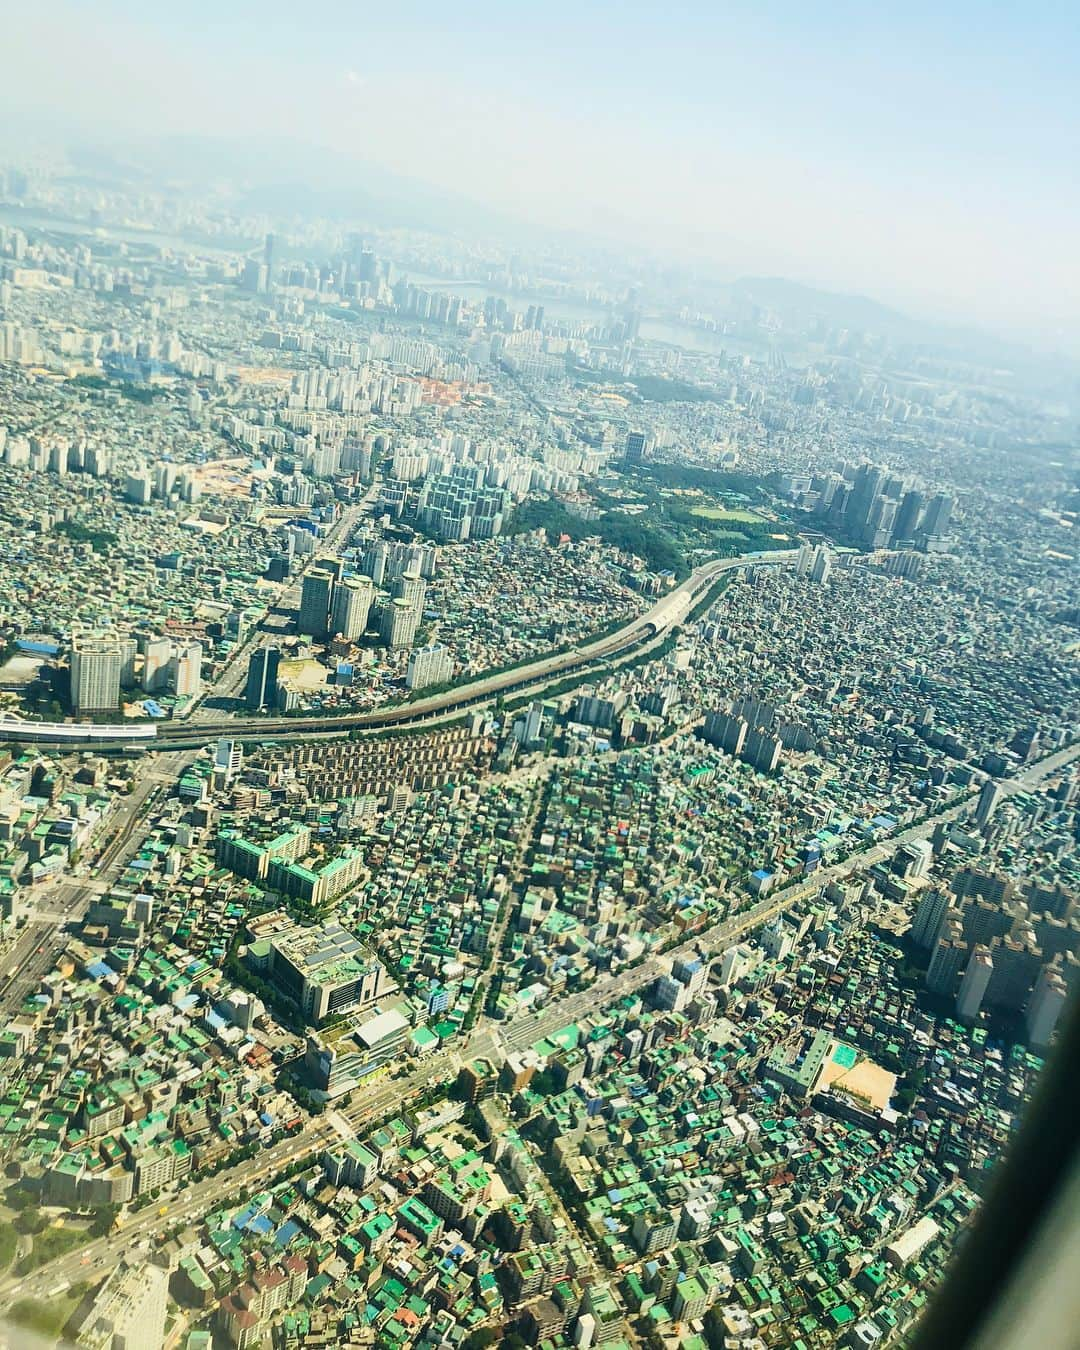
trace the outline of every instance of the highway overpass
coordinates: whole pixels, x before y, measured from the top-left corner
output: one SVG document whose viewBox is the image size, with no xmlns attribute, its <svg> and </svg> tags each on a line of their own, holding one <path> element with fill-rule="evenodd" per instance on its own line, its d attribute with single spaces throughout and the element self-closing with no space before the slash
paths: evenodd
<svg viewBox="0 0 1080 1350">
<path fill-rule="evenodd" d="M 352 714 L 246 718 L 226 717 L 189 724 L 182 721 L 159 723 L 133 722 L 106 726 L 74 723 L 41 723 L 10 718 L 0 721 L 0 741 L 16 741 L 72 751 L 86 749 L 172 749 L 203 744 L 222 736 L 257 741 L 363 730 L 378 731 L 416 726 L 482 705 L 501 695 L 533 689 L 542 694 L 542 686 L 554 684 L 577 672 L 585 673 L 602 660 L 624 657 L 666 635 L 679 626 L 722 574 L 746 566 L 779 566 L 795 557 L 793 549 L 751 554 L 705 563 L 652 607 L 612 633 L 506 671 L 480 677 L 430 697 L 367 712 Z"/>
</svg>

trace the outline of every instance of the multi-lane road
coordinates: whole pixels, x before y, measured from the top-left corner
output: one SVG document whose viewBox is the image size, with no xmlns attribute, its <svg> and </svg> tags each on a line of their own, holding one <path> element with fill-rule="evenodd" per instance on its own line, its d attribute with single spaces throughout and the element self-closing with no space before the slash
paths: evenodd
<svg viewBox="0 0 1080 1350">
<path fill-rule="evenodd" d="M 586 674 L 597 662 L 648 650 L 680 623 L 722 574 L 742 566 L 777 565 L 792 556 L 785 551 L 713 561 L 702 566 L 650 609 L 615 632 L 567 651 L 401 708 L 344 718 L 260 719 L 256 724 L 260 740 L 277 732 L 280 740 L 303 740 L 321 732 L 343 732 L 354 726 L 382 726 L 437 720 L 469 706 L 482 704 L 511 689 L 533 694 L 577 671 Z M 161 728 L 158 738 L 146 746 L 156 752 L 138 769 L 134 791 L 115 808 L 108 826 L 108 838 L 98 862 L 96 883 L 87 878 L 56 882 L 37 896 L 33 915 L 0 966 L 0 1014 L 10 1015 L 37 986 L 43 974 L 52 967 L 64 944 L 58 935 L 62 925 L 81 919 L 93 895 L 102 891 L 115 870 L 137 850 L 142 838 L 137 825 L 148 798 L 160 784 L 173 781 L 192 756 L 181 745 L 201 745 L 217 734 L 244 735 L 244 721 L 210 721 L 205 705 L 195 709 L 190 723 Z M 377 491 L 377 482 L 361 502 L 347 509 L 324 542 L 334 548 L 347 537 Z M 211 692 L 220 696 L 238 688 L 243 676 L 243 655 L 260 637 L 254 633 L 236 654 Z M 28 736 L 28 724 L 0 724 L 0 736 Z M 68 751 L 77 748 L 69 740 L 62 743 Z"/>
<path fill-rule="evenodd" d="M 157 726 L 155 737 L 141 743 L 148 751 L 190 746 L 221 736 L 261 740 L 317 734 L 343 734 L 353 730 L 376 731 L 428 723 L 489 702 L 504 694 L 541 695 L 545 689 L 577 673 L 583 676 L 599 662 L 647 650 L 678 627 L 721 575 L 737 568 L 778 566 L 791 560 L 794 551 L 784 550 L 762 554 L 754 553 L 705 563 L 652 607 L 610 634 L 506 671 L 493 673 L 433 696 L 402 705 L 360 713 L 335 716 L 320 714 L 250 720 L 211 716 L 205 705 L 189 722 L 179 721 Z M 72 726 L 52 731 L 45 725 L 22 722 L 0 722 L 0 739 L 24 740 L 71 750 L 85 747 L 72 737 Z M 238 686 L 238 659 L 219 682 L 220 690 Z M 124 729 L 117 728 L 116 745 L 124 745 Z"/>
<path fill-rule="evenodd" d="M 22 1278 L 10 1274 L 0 1278 L 0 1306 L 25 1296 L 43 1299 L 58 1294 L 74 1283 L 103 1279 L 114 1266 L 120 1252 L 153 1239 L 155 1235 L 199 1219 L 217 1204 L 234 1202 L 236 1197 L 265 1183 L 301 1160 L 312 1158 L 324 1148 L 352 1135 L 354 1131 L 401 1108 L 433 1082 L 441 1082 L 454 1071 L 454 1063 L 446 1055 L 413 1069 L 406 1077 L 380 1079 L 365 1095 L 363 1103 L 312 1119 L 298 1135 L 279 1141 L 216 1176 L 205 1177 L 128 1217 L 119 1231 L 87 1243 Z"/>
<path fill-rule="evenodd" d="M 538 1012 L 524 1012 L 502 1025 L 482 1017 L 468 1038 L 397 1076 L 372 1082 L 351 1106 L 309 1121 L 297 1135 L 274 1144 L 219 1176 L 198 1181 L 171 1199 L 164 1217 L 155 1208 L 132 1216 L 119 1234 L 97 1240 L 45 1266 L 22 1281 L 11 1277 L 0 1280 L 0 1298 L 22 1295 L 47 1296 L 67 1284 L 103 1273 L 113 1263 L 117 1250 L 202 1215 L 226 1192 L 235 1195 L 312 1155 L 342 1135 L 341 1124 L 352 1130 L 402 1107 L 433 1083 L 449 1080 L 464 1059 L 526 1047 L 586 1015 L 652 983 L 678 954 L 700 951 L 711 958 L 806 897 L 820 892 L 830 882 L 884 858 L 905 842 L 928 835 L 942 820 L 959 817 L 969 806 L 964 803 L 927 822 L 907 828 L 840 863 L 793 884 L 687 940 L 677 948 L 595 981 L 584 991 L 554 999 Z M 656 605 L 614 633 L 574 649 L 401 708 L 352 718 L 266 719 L 258 723 L 260 739 L 278 730 L 292 738 L 362 726 L 376 727 L 432 719 L 508 691 L 540 689 L 602 660 L 648 649 L 677 626 L 723 572 L 743 566 L 776 565 L 789 559 L 788 552 L 707 563 Z M 140 764 L 133 792 L 117 806 L 108 822 L 95 880 L 68 878 L 43 891 L 27 927 L 5 959 L 5 973 L 0 978 L 0 1011 L 8 1015 L 33 989 L 63 948 L 59 927 L 81 917 L 94 894 L 102 892 L 142 842 L 141 816 L 152 793 L 163 783 L 173 781 L 192 756 L 179 749 L 163 734 L 154 747 L 160 753 Z M 1023 770 L 1005 789 L 1012 792 L 1026 789 L 1077 757 L 1080 747 L 1069 747 Z M 243 723 L 197 718 L 197 736 L 203 741 L 219 734 L 238 734 Z M 242 665 L 238 658 L 215 688 L 220 694 Z M 357 506 L 338 525 L 344 535 L 363 507 Z"/>
<path fill-rule="evenodd" d="M 800 901 L 821 892 L 830 883 L 871 866 L 894 853 L 902 845 L 930 835 L 941 824 L 955 821 L 971 809 L 970 797 L 920 824 L 908 826 L 831 866 L 817 870 L 809 880 L 797 880 L 745 910 L 688 938 L 683 944 L 665 954 L 649 957 L 638 965 L 596 981 L 585 990 L 554 1002 L 539 1012 L 514 1019 L 501 1034 L 506 1047 L 518 1050 L 539 1040 L 598 1007 L 606 1006 L 660 977 L 673 959 L 698 951 L 714 957 Z M 1042 759 L 1002 785 L 1008 795 L 1028 789 L 1080 756 L 1080 745 L 1073 745 Z"/>
<path fill-rule="evenodd" d="M 514 669 L 485 676 L 442 693 L 401 706 L 344 716 L 318 715 L 260 719 L 249 728 L 260 739 L 279 734 L 385 729 L 423 722 L 487 702 L 506 692 L 537 690 L 608 658 L 621 656 L 652 643 L 672 631 L 724 572 L 747 566 L 778 566 L 795 556 L 791 550 L 745 555 L 705 563 L 652 607 L 613 632 L 566 651 L 541 658 Z M 204 722 L 199 729 L 202 734 L 244 736 L 249 730 L 242 722 Z M 159 727 L 158 742 L 163 745 L 184 738 L 184 729 L 178 726 Z"/>
<path fill-rule="evenodd" d="M 272 643 L 275 635 L 255 628 L 232 653 L 228 662 L 213 685 L 209 687 L 190 709 L 185 720 L 202 728 L 209 723 L 221 723 L 220 708 L 208 706 L 213 701 L 218 702 L 238 697 L 245 685 L 248 659 L 258 647 Z M 345 508 L 341 516 L 320 542 L 320 546 L 291 577 L 288 585 L 275 602 L 275 609 L 299 609 L 303 577 L 318 559 L 346 545 L 351 534 L 377 497 L 382 481 L 377 477 L 360 501 Z"/>
<path fill-rule="evenodd" d="M 392 1111 L 401 1110 L 430 1085 L 450 1080 L 464 1060 L 523 1048 L 653 982 L 677 956 L 698 952 L 712 959 L 775 917 L 831 883 L 888 857 L 903 844 L 930 835 L 938 825 L 958 819 L 972 808 L 969 798 L 925 822 L 906 827 L 837 864 L 818 871 L 810 881 L 797 881 L 741 912 L 693 936 L 674 949 L 594 982 L 581 992 L 554 999 L 538 1013 L 527 1012 L 501 1024 L 482 1017 L 471 1034 L 454 1048 L 440 1051 L 397 1077 L 383 1077 L 353 1094 L 359 1099 L 322 1117 L 312 1118 L 295 1137 L 283 1140 L 215 1177 L 199 1180 L 169 1200 L 164 1216 L 155 1208 L 134 1214 L 119 1233 L 94 1241 L 46 1265 L 22 1280 L 11 1276 L 0 1280 L 0 1301 L 22 1296 L 46 1297 L 75 1282 L 103 1276 L 114 1263 L 118 1252 L 161 1231 L 195 1220 L 226 1197 L 242 1193 Z M 1080 756 L 1080 744 L 1058 751 L 1023 770 L 1003 786 L 1008 795 L 1027 790 Z"/>
<path fill-rule="evenodd" d="M 0 982 L 0 1016 L 9 1017 L 37 987 L 43 975 L 55 966 L 56 960 L 66 944 L 60 933 L 62 926 L 80 921 L 93 897 L 105 891 L 142 844 L 146 831 L 142 816 L 152 795 L 167 783 L 174 783 L 185 764 L 194 757 L 189 752 L 173 751 L 139 764 L 132 792 L 119 800 L 101 826 L 102 837 L 94 842 L 100 853 L 92 878 L 87 872 L 88 858 L 79 865 L 83 875 L 68 876 L 44 885 L 31 896 L 32 911 L 27 917 L 25 929 L 2 959 Z"/>
</svg>

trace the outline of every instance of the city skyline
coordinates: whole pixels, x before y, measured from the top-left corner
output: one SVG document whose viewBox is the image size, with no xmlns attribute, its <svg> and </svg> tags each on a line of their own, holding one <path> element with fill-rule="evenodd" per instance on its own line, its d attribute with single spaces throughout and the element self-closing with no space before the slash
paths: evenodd
<svg viewBox="0 0 1080 1350">
<path fill-rule="evenodd" d="M 475 5 L 450 20 L 421 3 L 394 12 L 331 5 L 315 32 L 282 7 L 191 8 L 172 19 L 113 2 L 87 13 L 71 5 L 46 37 L 30 16 L 12 32 L 13 75 L 3 96 L 22 133 L 40 129 L 103 143 L 205 135 L 281 148 L 282 163 L 301 161 L 306 144 L 394 174 L 523 220 L 702 263 L 724 275 L 774 273 L 843 293 L 863 293 L 918 315 L 986 326 L 1048 350 L 1080 351 L 1080 280 L 1070 238 L 1080 212 L 1075 179 L 1063 174 L 1077 131 L 1075 22 L 1061 16 L 959 7 L 947 16 L 907 9 L 902 23 L 834 5 L 810 24 L 786 5 L 755 14 L 740 6 L 688 6 L 662 17 L 640 8 L 549 11 L 543 27 Z"/>
<path fill-rule="evenodd" d="M 1070 303 L 1069 191 L 1050 203 L 1069 141 L 1067 21 L 1001 13 L 603 9 L 329 5 L 309 17 L 273 2 L 149 13 L 127 0 L 12 23 L 0 119 L 0 1344 L 139 1350 L 912 1350 L 951 1322 L 950 1350 L 1008 1319 L 1029 1333 L 1060 1301 L 1007 1247 L 1026 1239 L 1003 1188 L 1055 1191 L 1030 1254 L 1056 1241 L 1067 1136 L 1080 981 L 1080 366 L 1048 319 Z M 965 1264 L 986 1280 L 996 1289 L 965 1295 Z"/>
</svg>

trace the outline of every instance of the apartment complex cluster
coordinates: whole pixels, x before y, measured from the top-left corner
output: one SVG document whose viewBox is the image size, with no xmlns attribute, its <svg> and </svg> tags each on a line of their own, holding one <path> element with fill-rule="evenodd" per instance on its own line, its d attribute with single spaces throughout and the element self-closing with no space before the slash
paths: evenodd
<svg viewBox="0 0 1080 1350">
<path fill-rule="evenodd" d="M 169 1335 L 187 1350 L 221 1347 L 647 1346 L 647 1350 L 882 1348 L 908 1340 L 1034 1092 L 1080 970 L 1075 533 L 1080 507 L 1064 447 L 1076 438 L 1052 382 L 1021 392 L 1024 371 L 816 317 L 757 281 L 728 308 L 676 270 L 394 229 L 347 236 L 331 221 L 294 222 L 277 236 L 224 186 L 211 204 L 50 174 L 0 172 L 0 194 L 104 228 L 0 228 L 0 710 L 33 720 L 189 717 L 170 748 L 116 759 L 14 750 L 0 766 L 0 1143 L 5 1211 L 43 1210 L 44 1230 L 23 1223 L 3 1291 L 36 1300 L 90 1280 L 73 1332 L 94 1347 Z M 453 724 L 391 736 L 295 728 L 259 745 L 259 712 L 355 712 L 566 649 L 630 621 L 702 562 L 748 554 L 668 630 L 533 696 L 507 691 Z M 163 231 L 110 231 L 135 218 Z"/>
<path fill-rule="evenodd" d="M 1018 886 L 1007 875 L 966 867 L 953 876 L 950 889 L 934 889 L 921 900 L 912 927 L 914 941 L 929 954 L 926 985 L 932 993 L 956 1000 L 957 1016 L 973 1022 L 984 1007 L 1015 1015 L 1024 1012 L 1028 1043 L 1041 1048 L 1048 1044 L 1071 991 L 1080 985 L 1080 921 L 1075 913 L 1076 891 L 1059 884 L 1047 889 L 1032 881 Z"/>
<path fill-rule="evenodd" d="M 495 748 L 483 715 L 476 715 L 465 724 L 386 740 L 371 739 L 300 746 L 287 754 L 259 752 L 251 760 L 252 771 L 268 788 L 298 784 L 315 803 L 352 798 L 360 807 L 366 799 L 387 801 L 395 811 L 407 806 L 413 792 L 440 788 L 456 782 L 471 771 L 482 772 L 490 765 Z"/>
<path fill-rule="evenodd" d="M 604 464 L 604 456 L 583 448 L 575 454 L 557 450 L 539 457 L 522 455 L 519 451 L 452 432 L 428 448 L 416 443 L 396 445 L 387 479 L 381 491 L 380 503 L 394 519 L 415 522 L 420 529 L 438 539 L 457 542 L 491 539 L 504 532 L 514 506 L 531 493 L 576 493 L 581 475 L 594 474 Z"/>
<path fill-rule="evenodd" d="M 381 539 L 377 526 L 362 523 L 342 556 L 313 556 L 302 578 L 296 625 L 300 639 L 270 640 L 249 657 L 245 699 L 249 710 L 366 707 L 526 659 L 572 643 L 622 619 L 629 620 L 645 602 L 630 586 L 618 553 L 595 542 L 552 547 L 541 531 L 485 543 L 438 546 Z"/>
</svg>

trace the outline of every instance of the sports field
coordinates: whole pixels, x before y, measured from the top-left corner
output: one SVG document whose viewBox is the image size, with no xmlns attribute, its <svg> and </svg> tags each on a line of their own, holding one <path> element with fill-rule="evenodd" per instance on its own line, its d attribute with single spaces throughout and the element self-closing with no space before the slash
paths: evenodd
<svg viewBox="0 0 1080 1350">
<path fill-rule="evenodd" d="M 703 519 L 724 522 L 748 524 L 761 524 L 764 518 L 751 511 L 736 508 L 730 509 L 726 508 L 703 506 L 692 507 L 690 514 Z"/>
</svg>

